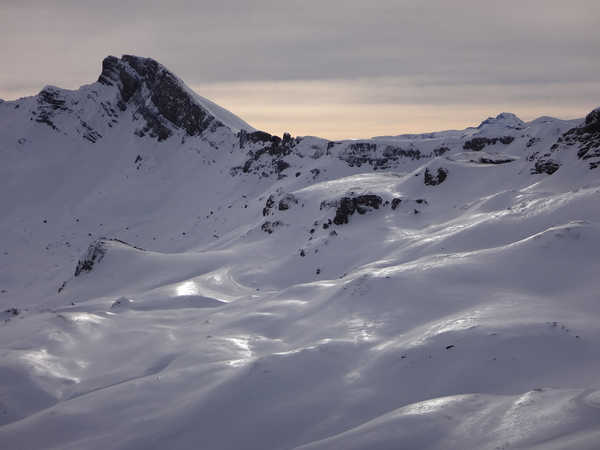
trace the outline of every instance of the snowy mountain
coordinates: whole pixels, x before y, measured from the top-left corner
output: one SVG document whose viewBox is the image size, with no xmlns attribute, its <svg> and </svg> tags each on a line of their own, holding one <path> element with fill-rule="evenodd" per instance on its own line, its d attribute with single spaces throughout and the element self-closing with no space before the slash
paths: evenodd
<svg viewBox="0 0 600 450">
<path fill-rule="evenodd" d="M 600 440 L 600 306 L 598 302 L 600 259 L 600 108 L 580 120 L 568 121 L 545 117 L 526 123 L 508 112 L 486 119 L 477 127 L 415 135 L 399 134 L 364 140 L 330 141 L 316 137 L 271 136 L 193 92 L 175 75 L 152 59 L 129 56 L 105 58 L 98 81 L 73 91 L 47 86 L 37 96 L 0 103 L 0 317 L 0 440 L 3 448 L 52 449 L 202 449 L 391 449 L 596 449 Z"/>
</svg>

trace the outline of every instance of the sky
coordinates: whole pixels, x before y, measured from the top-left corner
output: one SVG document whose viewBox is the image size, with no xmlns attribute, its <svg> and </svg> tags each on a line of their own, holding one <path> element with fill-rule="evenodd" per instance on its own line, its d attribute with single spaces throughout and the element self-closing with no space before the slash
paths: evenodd
<svg viewBox="0 0 600 450">
<path fill-rule="evenodd" d="M 319 0 L 174 0 L 166 1 L 144 0 L 0 0 L 0 98 L 8 100 L 37 93 L 46 84 L 72 89 L 97 80 L 104 56 L 128 54 L 151 57 L 168 67 L 197 92 L 235 113 L 257 128 L 278 134 L 288 131 L 295 135 L 316 135 L 331 139 L 354 138 L 465 128 L 504 111 L 513 112 L 526 121 L 544 114 L 566 119 L 581 117 L 600 104 L 600 0 L 507 0 L 499 2 L 480 0 Z"/>
</svg>

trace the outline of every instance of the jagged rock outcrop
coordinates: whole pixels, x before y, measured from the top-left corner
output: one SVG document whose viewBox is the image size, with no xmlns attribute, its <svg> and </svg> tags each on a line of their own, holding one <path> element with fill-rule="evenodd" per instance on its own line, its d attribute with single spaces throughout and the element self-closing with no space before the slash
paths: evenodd
<svg viewBox="0 0 600 450">
<path fill-rule="evenodd" d="M 397 165 L 402 159 L 413 160 L 418 160 L 424 157 L 430 157 L 433 155 L 424 155 L 417 149 L 410 148 L 406 149 L 399 146 L 389 145 L 381 145 L 371 142 L 357 142 L 349 144 L 339 152 L 339 158 L 351 167 L 360 167 L 363 165 L 368 165 L 372 166 L 374 170 L 382 170 L 391 168 Z"/>
<path fill-rule="evenodd" d="M 96 130 L 88 123 L 83 118 L 82 111 L 76 109 L 79 103 L 77 99 L 72 97 L 68 91 L 51 86 L 45 86 L 37 96 L 36 107 L 31 110 L 31 120 L 46 125 L 55 131 L 65 132 L 65 130 L 60 129 L 58 124 L 60 116 L 68 116 L 72 117 L 70 125 L 75 125 L 75 131 L 92 144 L 102 138 L 102 134 Z M 106 104 L 101 103 L 102 108 L 108 113 L 109 121 L 108 123 L 111 127 L 112 114 Z"/>
<path fill-rule="evenodd" d="M 194 99 L 193 95 L 177 77 L 156 61 L 150 58 L 145 58 L 129 55 L 124 55 L 121 59 L 111 56 L 104 59 L 102 65 L 102 72 L 98 80 L 99 83 L 117 87 L 120 95 L 118 106 L 123 111 L 130 108 L 144 119 L 146 124 L 136 133 L 141 136 L 147 134 L 156 138 L 160 141 L 168 138 L 172 133 L 172 127 L 184 130 L 188 136 L 195 136 L 200 135 L 207 129 L 215 129 L 224 125 Z"/>
<path fill-rule="evenodd" d="M 429 169 L 430 168 L 426 168 L 424 175 L 424 184 L 430 186 L 435 186 L 440 184 L 445 181 L 448 175 L 448 170 L 443 168 L 438 168 L 434 176 Z"/>
<path fill-rule="evenodd" d="M 532 174 L 546 174 L 551 175 L 557 171 L 560 167 L 560 163 L 554 160 L 550 159 L 542 159 L 535 162 L 534 167 L 530 172 Z"/>
<path fill-rule="evenodd" d="M 391 208 L 392 210 L 396 210 L 401 203 L 402 203 L 402 199 L 397 197 L 396 197 L 392 199 L 391 204 Z"/>
<path fill-rule="evenodd" d="M 263 216 L 266 216 L 270 214 L 272 209 L 275 204 L 275 200 L 273 196 L 274 195 L 269 195 L 265 203 L 265 206 L 262 211 Z"/>
<path fill-rule="evenodd" d="M 271 234 L 278 228 L 282 226 L 283 226 L 283 222 L 282 222 L 278 220 L 274 221 L 265 221 L 261 226 L 261 230 L 269 234 Z"/>
<path fill-rule="evenodd" d="M 293 206 L 298 204 L 298 199 L 292 194 L 287 194 L 279 201 L 278 206 L 278 210 L 281 211 L 285 211 L 289 209 Z"/>
<path fill-rule="evenodd" d="M 496 137 L 492 138 L 484 137 L 475 137 L 471 139 L 466 141 L 463 145 L 463 149 L 468 150 L 475 151 L 479 151 L 483 150 L 486 146 L 490 145 L 494 145 L 499 142 L 504 145 L 507 145 L 513 142 L 515 138 L 512 136 L 504 136 L 500 137 Z"/>
<path fill-rule="evenodd" d="M 352 195 L 343 197 L 332 205 L 337 206 L 333 223 L 337 225 L 347 224 L 349 217 L 356 212 L 362 215 L 373 209 L 379 209 L 383 202 L 383 200 L 380 196 L 373 194 L 365 194 L 356 196 Z M 325 202 L 322 206 L 331 206 L 330 203 Z"/>
<path fill-rule="evenodd" d="M 61 96 L 60 90 L 51 86 L 47 86 L 38 94 L 37 101 L 38 106 L 36 110 L 32 111 L 32 115 L 35 117 L 35 121 L 39 123 L 44 123 L 54 130 L 59 130 L 53 121 L 56 111 L 70 111 L 66 104 L 66 99 Z"/>
<path fill-rule="evenodd" d="M 90 272 L 96 264 L 100 262 L 104 257 L 107 251 L 105 241 L 101 239 L 94 242 L 89 246 L 84 256 L 78 262 L 74 274 L 75 278 L 80 275 L 84 272 Z"/>
<path fill-rule="evenodd" d="M 110 239 L 106 238 L 100 238 L 90 244 L 85 254 L 78 262 L 74 274 L 75 278 L 85 272 L 90 272 L 94 267 L 98 263 L 105 257 L 110 243 L 123 245 L 137 250 L 144 251 L 144 249 L 128 243 L 122 240 L 114 238 Z"/>
<path fill-rule="evenodd" d="M 293 139 L 289 133 L 284 133 L 283 138 L 261 131 L 249 132 L 242 130 L 238 133 L 239 145 L 241 149 L 251 146 L 252 148 L 247 152 L 248 158 L 241 166 L 233 167 L 230 171 L 231 175 L 234 176 L 240 173 L 253 173 L 265 177 L 276 174 L 279 179 L 285 177 L 284 171 L 290 167 L 290 163 L 284 158 L 291 154 L 299 139 Z"/>
<path fill-rule="evenodd" d="M 517 130 L 522 130 L 526 125 L 522 120 L 518 118 L 515 114 L 511 113 L 504 112 L 499 114 L 495 117 L 490 117 L 482 122 L 477 128 L 480 129 L 486 128 L 489 126 L 500 126 L 504 128 L 512 129 Z"/>
<path fill-rule="evenodd" d="M 588 114 L 582 124 L 565 132 L 550 149 L 550 151 L 541 155 L 533 155 L 534 166 L 531 170 L 532 175 L 541 173 L 552 174 L 558 170 L 561 165 L 560 159 L 569 152 L 576 151 L 577 158 L 588 163 L 589 169 L 594 169 L 600 166 L 600 108 L 597 108 Z"/>
<path fill-rule="evenodd" d="M 600 108 L 598 108 L 588 114 L 585 119 L 583 124 L 568 131 L 561 137 L 555 145 L 559 148 L 561 143 L 568 147 L 574 146 L 578 146 L 577 155 L 578 158 L 589 162 L 589 168 L 594 169 L 600 166 Z"/>
</svg>

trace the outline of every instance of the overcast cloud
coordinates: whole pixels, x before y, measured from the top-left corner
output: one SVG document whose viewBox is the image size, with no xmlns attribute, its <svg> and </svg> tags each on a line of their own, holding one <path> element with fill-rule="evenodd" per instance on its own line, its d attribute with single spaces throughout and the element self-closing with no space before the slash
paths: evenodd
<svg viewBox="0 0 600 450">
<path fill-rule="evenodd" d="M 53 1 L 0 0 L 0 31 L 2 66 L 0 73 L 0 97 L 9 99 L 32 94 L 48 83 L 71 88 L 96 80 L 103 56 L 128 53 L 157 58 L 202 94 L 228 108 L 256 126 L 280 133 L 285 128 L 297 134 L 327 134 L 327 138 L 353 137 L 468 126 L 505 109 L 515 112 L 527 119 L 543 113 L 567 118 L 581 116 L 600 103 L 600 2 L 596 0 L 507 0 L 503 2 L 459 0 L 415 1 L 298 0 L 222 1 Z"/>
</svg>

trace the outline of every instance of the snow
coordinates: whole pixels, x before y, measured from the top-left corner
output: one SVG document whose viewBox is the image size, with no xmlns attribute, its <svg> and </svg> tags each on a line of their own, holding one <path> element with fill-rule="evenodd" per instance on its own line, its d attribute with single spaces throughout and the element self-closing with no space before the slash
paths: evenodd
<svg viewBox="0 0 600 450">
<path fill-rule="evenodd" d="M 191 94 L 197 103 L 199 104 L 218 120 L 233 131 L 245 130 L 251 132 L 257 130 L 251 126 L 240 118 L 213 102 L 199 95 L 190 89 L 186 87 L 187 91 Z"/>
<path fill-rule="evenodd" d="M 242 448 L 247 449 L 377 449 L 400 448 L 437 449 L 595 449 L 600 438 L 599 320 L 600 188 L 597 173 L 572 152 L 560 152 L 561 168 L 552 175 L 530 173 L 536 153 L 546 152 L 564 132 L 582 122 L 543 118 L 526 123 L 505 112 L 478 129 L 335 143 L 313 137 L 299 140 L 284 159 L 291 165 L 282 174 L 264 175 L 273 156 L 265 153 L 256 158 L 257 172 L 232 173 L 264 146 L 257 142 L 240 149 L 236 131 L 243 128 L 211 103 L 201 104 L 227 126 L 193 138 L 176 129 L 166 141 L 134 135 L 142 120 L 127 109 L 108 121 L 100 104 L 115 101 L 114 89 L 94 83 L 75 91 L 61 91 L 71 111 L 56 111 L 52 119 L 58 130 L 30 118 L 38 106 L 36 97 L 0 103 L 0 307 L 0 440 L 3 448 L 52 449 Z M 370 154 L 380 159 L 388 146 L 420 151 L 418 158 L 403 156 L 373 170 L 374 162 L 348 163 L 348 149 L 357 142 L 377 144 Z M 340 198 L 367 194 L 381 196 L 382 206 L 350 215 L 348 225 L 330 225 Z M 75 267 L 91 245 L 101 245 L 106 254 L 88 270 L 74 277 Z M 462 148 L 473 137 L 495 138 L 513 136 L 511 143 L 492 142 L 479 152 Z M 435 173 L 441 167 L 449 173 L 440 185 L 424 185 L 424 170 Z M 81 118 L 102 136 L 94 143 L 82 138 Z M 503 164 L 481 164 L 480 157 L 511 160 Z M 443 145 L 450 150 L 436 157 L 432 152 Z M 261 229 L 266 220 L 273 226 L 271 234 Z M 286 198 L 288 210 L 277 207 Z"/>
</svg>

